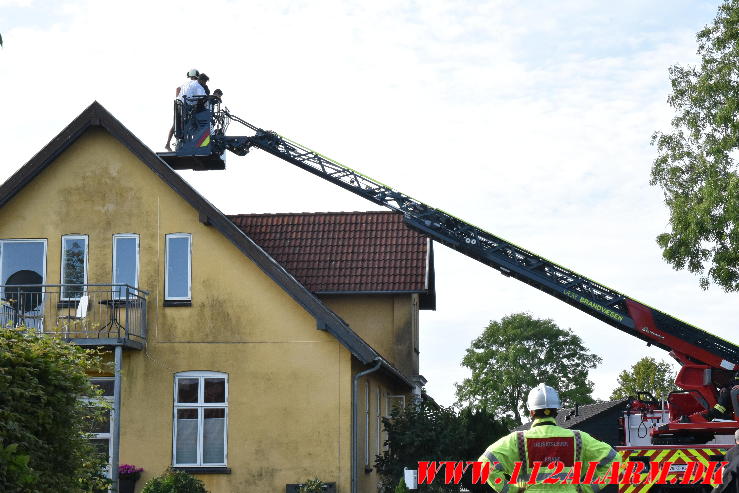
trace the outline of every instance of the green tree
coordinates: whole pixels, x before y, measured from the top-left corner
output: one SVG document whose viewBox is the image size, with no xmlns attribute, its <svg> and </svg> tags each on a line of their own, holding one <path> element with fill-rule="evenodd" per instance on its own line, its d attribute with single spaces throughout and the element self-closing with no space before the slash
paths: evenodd
<svg viewBox="0 0 739 493">
<path fill-rule="evenodd" d="M 84 398 L 94 399 L 100 394 L 90 384 L 87 373 L 99 371 L 102 363 L 99 356 L 95 353 L 53 338 L 18 329 L 0 328 L 0 490 L 7 493 L 24 492 L 83 492 L 107 489 L 107 480 L 102 476 L 107 454 L 100 454 L 86 437 L 86 433 L 105 411 L 90 410 L 90 405 L 79 399 Z"/>
<path fill-rule="evenodd" d="M 629 370 L 625 370 L 620 373 L 618 377 L 618 387 L 611 393 L 611 399 L 622 399 L 630 396 L 636 397 L 638 391 L 647 391 L 657 398 L 666 397 L 669 392 L 677 389 L 674 383 L 675 377 L 675 372 L 672 366 L 668 362 L 662 361 L 658 361 L 650 357 L 644 357 L 632 366 Z"/>
<path fill-rule="evenodd" d="M 675 110 L 671 133 L 654 132 L 651 143 L 658 148 L 658 156 L 652 166 L 651 184 L 661 187 L 670 216 L 669 231 L 656 237 L 664 258 L 676 269 L 686 269 L 700 275 L 700 284 L 705 290 L 711 280 L 729 292 L 739 289 L 739 178 L 737 174 L 737 151 L 739 144 L 739 0 L 725 0 L 719 7 L 715 21 L 697 34 L 700 67 L 674 65 L 669 70 L 672 92 L 667 101 Z"/>
<path fill-rule="evenodd" d="M 592 383 L 588 379 L 589 370 L 597 366 L 602 358 L 588 352 L 583 345 L 582 340 L 569 329 L 560 329 L 551 319 L 536 319 L 525 312 L 506 316 L 499 321 L 492 321 L 478 338 L 474 340 L 463 359 L 462 365 L 473 371 L 471 377 L 456 385 L 456 393 L 459 404 L 467 405 L 513 419 L 517 424 L 521 424 L 521 415 L 529 390 L 542 381 L 558 390 L 564 405 L 592 403 Z"/>
<path fill-rule="evenodd" d="M 393 410 L 390 418 L 383 418 L 384 429 L 387 433 L 387 450 L 376 457 L 375 465 L 381 477 L 381 492 L 392 493 L 398 488 L 398 479 L 403 477 L 403 468 L 415 469 L 419 461 L 460 461 L 477 460 L 486 447 L 502 436 L 508 433 L 508 428 L 491 414 L 480 410 L 463 409 L 459 411 L 452 407 L 439 406 L 432 400 L 427 398 Z M 458 492 L 461 485 L 443 485 L 443 476 L 441 481 L 436 481 L 431 485 L 423 488 L 427 491 L 445 491 Z M 462 484 L 472 491 L 488 491 L 469 488 L 471 474 L 467 473 Z"/>
</svg>

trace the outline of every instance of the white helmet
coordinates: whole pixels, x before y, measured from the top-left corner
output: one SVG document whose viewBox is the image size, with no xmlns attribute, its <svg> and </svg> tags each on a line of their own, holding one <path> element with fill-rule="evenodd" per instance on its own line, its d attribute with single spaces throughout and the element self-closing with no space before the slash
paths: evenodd
<svg viewBox="0 0 739 493">
<path fill-rule="evenodd" d="M 555 389 L 542 383 L 530 390 L 527 401 L 527 406 L 529 410 L 550 409 L 559 409 L 561 406 L 559 395 Z"/>
<path fill-rule="evenodd" d="M 199 71 L 196 69 L 191 69 L 187 74 L 188 77 L 198 77 L 199 75 Z"/>
</svg>

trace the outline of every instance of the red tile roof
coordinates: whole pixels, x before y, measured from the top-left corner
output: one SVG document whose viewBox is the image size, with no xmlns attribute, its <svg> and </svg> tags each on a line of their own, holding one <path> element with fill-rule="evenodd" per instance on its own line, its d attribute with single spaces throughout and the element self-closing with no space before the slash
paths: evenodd
<svg viewBox="0 0 739 493">
<path fill-rule="evenodd" d="M 423 292 L 429 289 L 427 278 L 429 242 L 425 236 L 409 228 L 404 224 L 402 215 L 392 212 L 343 212 L 337 213 L 257 214 L 244 214 L 227 217 L 232 221 L 304 285 L 308 289 L 315 293 L 350 292 Z"/>
</svg>

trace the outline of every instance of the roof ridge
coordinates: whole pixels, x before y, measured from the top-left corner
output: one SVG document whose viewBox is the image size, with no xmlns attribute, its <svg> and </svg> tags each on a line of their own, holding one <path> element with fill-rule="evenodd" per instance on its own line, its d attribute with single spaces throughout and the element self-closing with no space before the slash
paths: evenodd
<svg viewBox="0 0 739 493">
<path fill-rule="evenodd" d="M 329 215 L 356 215 L 379 214 L 400 214 L 399 212 L 393 211 L 327 211 L 325 212 L 289 212 L 267 213 L 248 213 L 226 214 L 226 217 L 261 217 L 284 216 L 306 216 Z"/>
</svg>

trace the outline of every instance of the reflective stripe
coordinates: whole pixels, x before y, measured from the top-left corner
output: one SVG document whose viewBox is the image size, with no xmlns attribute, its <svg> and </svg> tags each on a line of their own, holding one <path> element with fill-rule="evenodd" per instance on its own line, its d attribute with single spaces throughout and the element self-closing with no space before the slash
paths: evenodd
<svg viewBox="0 0 739 493">
<path fill-rule="evenodd" d="M 606 465 L 613 461 L 614 458 L 616 457 L 617 453 L 615 449 L 611 449 L 607 456 L 598 463 L 597 467 L 601 467 Z"/>
<path fill-rule="evenodd" d="M 525 437 L 523 431 L 517 431 L 517 445 L 518 449 L 519 459 L 522 463 L 522 471 L 525 476 L 527 473 L 527 458 L 525 446 Z"/>
<path fill-rule="evenodd" d="M 523 431 L 517 431 L 517 443 L 519 458 L 522 464 L 522 472 L 521 470 L 523 476 L 528 476 L 527 462 L 528 463 L 525 446 L 525 436 Z M 522 492 L 526 490 L 525 486 L 519 488 Z"/>
<path fill-rule="evenodd" d="M 504 470 L 502 465 L 501 465 L 500 461 L 491 451 L 487 450 L 484 454 L 485 457 L 494 467 L 497 470 L 503 471 Z"/>
<path fill-rule="evenodd" d="M 575 441 L 576 448 L 575 453 L 575 461 L 581 461 L 582 451 L 582 439 L 580 431 L 577 430 L 573 430 Z M 577 493 L 582 493 L 582 486 L 579 481 L 576 485 L 576 489 Z"/>
<path fill-rule="evenodd" d="M 718 410 L 722 413 L 725 413 L 726 411 L 726 407 L 722 406 L 724 405 L 717 404 L 713 407 Z"/>
</svg>

